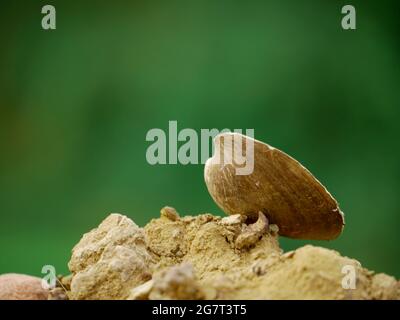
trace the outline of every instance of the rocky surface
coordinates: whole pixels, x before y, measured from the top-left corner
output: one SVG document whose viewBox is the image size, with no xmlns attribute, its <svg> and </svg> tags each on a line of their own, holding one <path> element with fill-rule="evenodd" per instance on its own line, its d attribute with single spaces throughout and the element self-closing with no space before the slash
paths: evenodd
<svg viewBox="0 0 400 320">
<path fill-rule="evenodd" d="M 71 290 L 69 295 L 70 299 L 124 299 L 128 297 L 131 289 L 150 279 L 153 272 L 153 260 L 152 256 L 148 251 L 144 231 L 128 218 L 119 214 L 111 214 L 95 229 L 84 235 L 78 244 L 73 248 L 69 268 L 73 275 L 70 286 Z"/>
<path fill-rule="evenodd" d="M 139 228 L 130 218 L 114 213 L 104 220 L 99 227 L 86 234 L 74 248 L 69 266 L 72 273 L 71 290 L 68 295 L 72 299 L 328 299 L 400 299 L 400 283 L 394 278 L 384 274 L 376 274 L 363 268 L 358 261 L 345 257 L 334 251 L 308 245 L 291 252 L 283 253 L 279 246 L 276 225 L 268 226 L 263 219 L 252 225 L 247 225 L 242 216 L 232 216 L 221 218 L 208 214 L 181 217 L 173 208 L 166 207 L 161 210 L 161 217 L 150 221 L 144 228 Z M 353 270 L 356 276 L 355 289 L 345 289 L 342 283 L 346 275 L 343 271 L 344 266 Z"/>
<path fill-rule="evenodd" d="M 179 265 L 164 269 L 154 275 L 153 279 L 140 286 L 133 289 L 128 299 L 133 300 L 141 300 L 145 299 L 158 300 L 194 300 L 205 299 L 207 296 L 203 288 L 199 283 L 195 276 L 193 268 L 190 263 L 184 263 Z"/>
</svg>

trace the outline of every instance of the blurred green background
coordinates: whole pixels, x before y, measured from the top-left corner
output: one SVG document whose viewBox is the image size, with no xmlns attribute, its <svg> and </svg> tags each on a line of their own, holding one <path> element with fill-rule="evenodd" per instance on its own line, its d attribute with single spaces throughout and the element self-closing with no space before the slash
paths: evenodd
<svg viewBox="0 0 400 320">
<path fill-rule="evenodd" d="M 338 250 L 343 254 L 360 260 L 365 267 L 400 277 L 399 233 L 400 221 L 400 158 L 399 143 L 400 133 L 399 2 L 393 1 L 237 1 L 58 1 L 4 1 L 0 6 L 1 39 L 0 70 L 0 273 L 17 272 L 39 275 L 44 264 L 54 265 L 59 273 L 66 273 L 71 250 L 83 233 L 98 225 L 110 212 L 125 213 L 141 226 L 159 215 L 159 209 L 167 204 L 173 206 L 182 214 L 196 214 L 206 212 L 223 215 L 208 194 L 203 178 L 203 165 L 148 165 L 144 154 L 150 143 L 145 141 L 146 132 L 152 128 L 167 129 L 169 120 L 177 120 L 179 129 L 224 128 L 255 128 L 255 137 L 287 152 L 310 169 L 338 200 L 347 217 L 343 236 L 332 242 L 316 242 L 281 239 L 283 249 L 289 250 L 310 242 Z M 41 30 L 41 6 L 52 3 L 57 9 L 57 28 L 54 32 Z M 341 6 L 351 3 L 357 9 L 357 31 L 346 31 L 341 28 Z"/>
</svg>

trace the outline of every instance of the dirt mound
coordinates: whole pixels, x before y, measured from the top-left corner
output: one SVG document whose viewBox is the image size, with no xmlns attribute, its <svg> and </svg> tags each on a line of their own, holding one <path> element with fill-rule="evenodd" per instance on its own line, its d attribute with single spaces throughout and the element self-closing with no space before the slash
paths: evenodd
<svg viewBox="0 0 400 320">
<path fill-rule="evenodd" d="M 262 219 L 251 225 L 246 224 L 242 216 L 236 215 L 222 218 L 208 214 L 180 217 L 173 208 L 166 207 L 161 210 L 161 217 L 150 221 L 144 228 L 139 228 L 135 223 L 125 216 L 113 214 L 104 220 L 99 227 L 86 234 L 74 248 L 69 266 L 72 273 L 72 280 L 68 296 L 72 299 L 400 299 L 400 285 L 396 279 L 384 274 L 376 274 L 363 268 L 358 261 L 342 256 L 337 252 L 323 248 L 308 245 L 291 252 L 283 253 L 278 244 L 277 226 L 264 224 Z"/>
</svg>

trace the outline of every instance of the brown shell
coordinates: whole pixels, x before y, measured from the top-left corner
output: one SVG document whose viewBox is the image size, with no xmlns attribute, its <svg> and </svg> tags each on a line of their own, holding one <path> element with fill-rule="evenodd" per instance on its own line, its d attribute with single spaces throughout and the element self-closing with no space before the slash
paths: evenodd
<svg viewBox="0 0 400 320">
<path fill-rule="evenodd" d="M 226 133 L 218 135 L 215 139 L 215 152 L 213 157 L 207 160 L 205 167 L 205 179 L 208 190 L 214 200 L 223 211 L 228 214 L 240 214 L 255 218 L 260 210 L 268 217 L 270 223 L 278 225 L 280 235 L 292 238 L 302 239 L 329 240 L 338 237 L 343 229 L 344 221 L 343 214 L 340 210 L 336 201 L 321 183 L 300 163 L 283 152 L 264 143 L 236 133 Z M 222 161 L 218 161 L 216 156 L 224 149 L 224 142 L 226 138 L 232 139 L 236 135 L 242 136 L 243 155 L 246 155 L 245 139 L 251 139 L 254 143 L 254 171 L 247 175 L 236 175 L 236 169 L 240 167 L 234 163 L 222 165 Z M 234 154 L 241 150 L 234 145 Z M 229 144 L 225 143 L 228 149 Z"/>
</svg>

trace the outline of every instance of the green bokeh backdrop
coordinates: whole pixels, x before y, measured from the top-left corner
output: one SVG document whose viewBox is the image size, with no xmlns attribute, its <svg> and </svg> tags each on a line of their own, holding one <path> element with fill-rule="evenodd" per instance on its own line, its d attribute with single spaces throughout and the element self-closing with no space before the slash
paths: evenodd
<svg viewBox="0 0 400 320">
<path fill-rule="evenodd" d="M 3 2 L 0 6 L 1 39 L 0 71 L 0 273 L 17 272 L 40 275 L 42 265 L 53 264 L 59 273 L 66 273 L 71 250 L 83 233 L 96 226 L 110 212 L 124 213 L 141 225 L 158 216 L 160 207 L 168 204 L 175 207 L 182 215 L 206 212 L 223 215 L 208 194 L 204 183 L 202 165 L 177 165 L 151 166 L 146 161 L 146 132 L 152 128 L 167 129 L 169 120 L 177 120 L 179 128 L 230 128 L 254 128 L 256 137 L 289 153 L 311 170 L 338 200 L 347 218 L 343 235 L 333 242 L 310 242 L 335 249 L 359 260 L 368 268 L 400 277 L 399 233 L 400 135 L 399 1 L 347 1 L 357 9 L 357 31 L 344 31 L 341 27 L 343 1 L 123 1 L 17 1 Z M 54 32 L 41 30 L 41 6 L 51 3 L 57 9 L 57 28 Z M 296 241 L 282 238 L 281 243 L 286 251 L 311 241 Z"/>
</svg>

